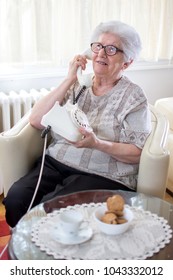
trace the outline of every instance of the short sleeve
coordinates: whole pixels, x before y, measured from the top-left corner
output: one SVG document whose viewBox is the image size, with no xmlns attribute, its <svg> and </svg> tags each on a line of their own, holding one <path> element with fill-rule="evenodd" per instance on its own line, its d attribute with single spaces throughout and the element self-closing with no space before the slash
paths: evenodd
<svg viewBox="0 0 173 280">
<path fill-rule="evenodd" d="M 129 113 L 124 120 L 122 124 L 122 128 L 120 133 L 120 137 L 119 142 L 129 143 L 133 144 L 142 149 L 145 143 L 145 142 L 151 131 L 151 116 L 149 108 L 147 104 L 145 106 L 141 107 L 137 110 Z"/>
</svg>

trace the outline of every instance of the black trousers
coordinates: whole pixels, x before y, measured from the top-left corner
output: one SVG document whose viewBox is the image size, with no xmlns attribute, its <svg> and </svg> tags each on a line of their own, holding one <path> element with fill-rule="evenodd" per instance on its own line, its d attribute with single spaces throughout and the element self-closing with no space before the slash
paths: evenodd
<svg viewBox="0 0 173 280">
<path fill-rule="evenodd" d="M 129 190 L 127 187 L 119 183 L 100 176 L 79 171 L 75 169 L 58 162 L 50 156 L 46 155 L 45 160 L 44 166 L 39 188 L 32 207 L 39 204 L 39 203 L 53 198 L 58 195 L 64 195 L 66 194 L 84 190 L 103 189 L 115 190 L 118 189 L 125 190 Z M 6 220 L 8 224 L 12 227 L 14 227 L 23 215 L 26 213 L 32 199 L 37 183 L 40 171 L 41 163 L 41 157 L 40 157 L 30 172 L 26 175 L 13 184 L 3 202 L 5 206 L 6 210 Z"/>
</svg>

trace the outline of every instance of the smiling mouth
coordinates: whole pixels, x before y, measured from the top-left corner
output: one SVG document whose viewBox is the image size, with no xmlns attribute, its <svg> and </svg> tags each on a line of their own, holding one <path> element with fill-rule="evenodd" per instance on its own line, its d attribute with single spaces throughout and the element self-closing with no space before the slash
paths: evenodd
<svg viewBox="0 0 173 280">
<path fill-rule="evenodd" d="M 98 64 L 104 65 L 108 65 L 108 64 L 102 61 L 97 61 Z"/>
</svg>

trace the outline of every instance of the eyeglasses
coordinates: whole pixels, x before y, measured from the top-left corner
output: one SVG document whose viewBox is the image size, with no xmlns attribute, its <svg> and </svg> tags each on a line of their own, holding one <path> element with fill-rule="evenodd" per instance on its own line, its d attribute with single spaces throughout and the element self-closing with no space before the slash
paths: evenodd
<svg viewBox="0 0 173 280">
<path fill-rule="evenodd" d="M 104 46 L 100 43 L 96 42 L 92 43 L 91 44 L 91 50 L 95 53 L 99 53 L 100 50 L 104 48 L 105 53 L 109 56 L 113 56 L 114 55 L 118 52 L 122 52 L 123 54 L 123 50 L 120 49 L 112 45 L 108 45 Z"/>
</svg>

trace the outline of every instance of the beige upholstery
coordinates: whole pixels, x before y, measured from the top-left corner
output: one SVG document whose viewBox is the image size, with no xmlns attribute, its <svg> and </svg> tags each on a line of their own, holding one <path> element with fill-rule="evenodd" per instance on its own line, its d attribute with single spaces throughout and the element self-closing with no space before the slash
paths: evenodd
<svg viewBox="0 0 173 280">
<path fill-rule="evenodd" d="M 169 128 L 168 142 L 168 146 L 170 153 L 170 162 L 168 176 L 168 181 L 167 185 L 169 190 L 173 193 L 173 97 L 167 97 L 169 98 L 164 98 L 160 99 L 155 102 L 155 108 L 157 108 L 157 110 L 166 116 L 169 121 Z"/>
<path fill-rule="evenodd" d="M 0 148 L 1 152 L 0 163 L 0 181 L 3 187 L 4 195 L 6 195 L 13 182 L 28 172 L 35 159 L 41 154 L 43 146 L 43 141 L 40 136 L 40 131 L 34 129 L 28 122 L 26 126 L 26 119 L 24 125 L 20 124 L 20 128 L 18 131 L 18 124 L 15 129 L 9 133 L 13 135 L 1 134 L 0 137 Z M 155 109 L 151 106 L 152 124 L 152 132 L 147 140 L 141 156 L 137 191 L 157 196 L 162 198 L 164 196 L 167 179 L 169 160 L 169 154 L 166 143 L 168 131 L 168 121 L 162 114 L 158 114 Z"/>
<path fill-rule="evenodd" d="M 13 182 L 17 180 L 29 171 L 34 161 L 41 154 L 43 146 L 43 140 L 41 137 L 41 132 L 38 130 L 33 128 L 29 123 L 23 125 L 22 126 L 20 122 L 20 129 L 15 130 L 11 129 L 10 132 L 11 135 L 0 134 L 0 155 L 1 153 L 0 160 L 0 178 L 1 188 L 3 188 L 4 195 L 6 195 Z"/>
</svg>

